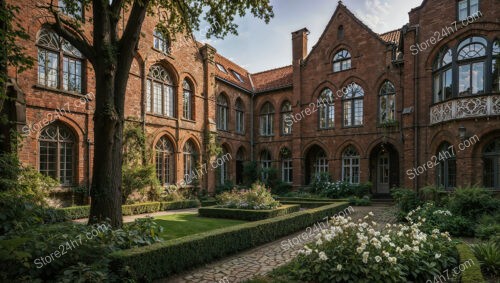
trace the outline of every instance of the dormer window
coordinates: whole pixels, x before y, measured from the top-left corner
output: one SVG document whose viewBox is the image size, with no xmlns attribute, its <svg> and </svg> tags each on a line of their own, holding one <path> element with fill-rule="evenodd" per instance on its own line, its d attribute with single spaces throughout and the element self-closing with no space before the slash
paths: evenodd
<svg viewBox="0 0 500 283">
<path fill-rule="evenodd" d="M 334 57 L 333 62 L 333 70 L 334 72 L 338 72 L 350 69 L 351 67 L 351 56 L 349 52 L 347 50 L 343 49 L 338 52 Z"/>
<path fill-rule="evenodd" d="M 240 74 L 233 70 L 232 69 L 232 74 L 241 82 L 243 83 L 244 81 Z"/>
<path fill-rule="evenodd" d="M 460 21 L 465 20 L 472 15 L 476 14 L 479 10 L 479 0 L 462 0 L 458 2 L 458 18 Z"/>
<path fill-rule="evenodd" d="M 222 72 L 226 74 L 227 74 L 227 69 L 226 71 L 225 67 L 218 63 L 216 63 L 217 68 Z"/>
</svg>

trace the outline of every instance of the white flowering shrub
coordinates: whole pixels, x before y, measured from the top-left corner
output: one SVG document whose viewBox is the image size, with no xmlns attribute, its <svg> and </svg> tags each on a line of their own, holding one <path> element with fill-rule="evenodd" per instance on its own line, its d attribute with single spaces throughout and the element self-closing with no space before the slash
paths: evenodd
<svg viewBox="0 0 500 283">
<path fill-rule="evenodd" d="M 274 209 L 280 206 L 280 203 L 273 198 L 269 189 L 266 188 L 264 184 L 258 183 L 254 183 L 250 190 L 233 190 L 229 192 L 225 192 L 221 194 L 216 197 L 218 205 L 218 207 L 231 208 L 245 209 L 260 210 L 265 210 Z"/>
<path fill-rule="evenodd" d="M 354 223 L 351 218 L 337 217 L 332 219 L 329 228 L 323 230 L 318 234 L 314 243 L 306 246 L 299 252 L 299 256 L 290 264 L 290 275 L 293 279 L 308 282 L 422 282 L 439 274 L 445 269 L 456 264 L 455 243 L 453 243 L 448 233 L 442 233 L 437 229 L 428 234 L 420 230 L 421 222 L 408 225 L 394 225 L 388 224 L 380 232 L 375 230 L 376 223 L 371 221 L 371 213 L 364 219 Z"/>
</svg>

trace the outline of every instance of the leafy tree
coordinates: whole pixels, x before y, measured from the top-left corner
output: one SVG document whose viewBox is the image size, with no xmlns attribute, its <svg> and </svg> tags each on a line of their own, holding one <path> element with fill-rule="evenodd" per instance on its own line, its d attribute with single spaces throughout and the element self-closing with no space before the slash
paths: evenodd
<svg viewBox="0 0 500 283">
<path fill-rule="evenodd" d="M 172 34 L 184 34 L 191 35 L 193 30 L 200 30 L 200 16 L 210 25 L 206 36 L 221 38 L 230 33 L 237 34 L 237 25 L 233 22 L 236 16 L 242 17 L 249 11 L 256 17 L 263 20 L 267 23 L 273 15 L 269 0 L 244 0 L 240 1 L 226 0 L 104 0 L 63 0 L 66 14 L 55 6 L 58 1 L 52 0 L 47 4 L 38 6 L 49 12 L 52 18 L 48 23 L 55 32 L 78 49 L 91 63 L 95 72 L 96 90 L 96 107 L 94 115 L 94 130 L 95 144 L 90 217 L 91 221 L 101 221 L 109 217 L 112 226 L 117 227 L 122 225 L 121 205 L 122 173 L 122 147 L 124 120 L 124 106 L 127 82 L 132 61 L 137 52 L 136 48 L 141 32 L 142 25 L 147 14 L 153 14 L 158 11 L 164 11 L 166 16 L 158 24 L 158 30 Z M 86 11 L 92 12 L 90 24 L 93 26 L 92 39 L 88 39 L 78 16 L 68 18 L 67 14 L 76 14 L 81 4 Z M 118 26 L 123 23 L 124 29 L 119 31 Z"/>
</svg>

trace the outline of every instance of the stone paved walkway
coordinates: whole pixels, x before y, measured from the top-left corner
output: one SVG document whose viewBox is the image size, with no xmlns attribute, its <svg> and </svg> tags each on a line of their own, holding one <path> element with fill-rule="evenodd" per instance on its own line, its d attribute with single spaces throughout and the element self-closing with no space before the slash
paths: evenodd
<svg viewBox="0 0 500 283">
<path fill-rule="evenodd" d="M 220 260 L 199 268 L 184 273 L 174 277 L 156 281 L 156 282 L 181 283 L 193 282 L 200 283 L 232 283 L 245 281 L 258 275 L 263 275 L 280 266 L 292 260 L 300 249 L 308 242 L 315 239 L 310 237 L 308 241 L 304 241 L 287 249 L 284 247 L 289 247 L 289 245 L 283 244 L 293 239 L 307 231 L 308 233 L 311 229 L 307 229 L 278 240 Z M 350 216 L 355 220 L 363 217 L 371 211 L 375 214 L 373 220 L 377 222 L 379 227 L 383 227 L 387 223 L 396 223 L 394 211 L 392 206 L 381 204 L 376 205 L 367 207 L 353 207 L 354 212 Z"/>
<path fill-rule="evenodd" d="M 133 222 L 135 219 L 149 217 L 156 217 L 160 216 L 176 214 L 185 213 L 197 213 L 198 209 L 199 208 L 190 208 L 188 209 L 183 209 L 173 210 L 163 211 L 151 213 L 134 215 L 126 216 L 123 217 L 123 222 L 125 223 L 129 222 Z M 88 222 L 88 218 L 81 218 L 83 219 L 78 219 L 72 221 L 79 223 L 86 223 Z"/>
</svg>

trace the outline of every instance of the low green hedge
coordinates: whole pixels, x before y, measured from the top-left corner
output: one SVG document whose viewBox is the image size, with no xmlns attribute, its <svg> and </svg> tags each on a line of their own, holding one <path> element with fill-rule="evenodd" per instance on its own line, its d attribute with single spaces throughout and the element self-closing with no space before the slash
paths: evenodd
<svg viewBox="0 0 500 283">
<path fill-rule="evenodd" d="M 459 256 L 460 264 L 464 264 L 466 268 L 462 271 L 461 276 L 461 283 L 484 283 L 486 282 L 482 274 L 479 262 L 473 253 L 470 247 L 466 244 L 463 243 L 456 246 Z M 464 263 L 470 260 L 474 261 L 472 265 L 465 264 Z"/>
<path fill-rule="evenodd" d="M 285 204 L 295 204 L 300 205 L 301 208 L 314 208 L 330 204 L 335 203 L 332 201 L 326 201 L 322 202 L 316 201 L 280 201 L 280 203 Z"/>
<path fill-rule="evenodd" d="M 201 201 L 201 207 L 204 207 L 213 206 L 217 204 L 217 202 L 214 198 L 213 200 L 205 200 Z"/>
<path fill-rule="evenodd" d="M 320 198 L 310 198 L 292 197 L 279 197 L 275 199 L 281 202 L 286 201 L 296 201 L 303 202 L 301 201 L 310 202 L 331 202 L 329 203 L 336 202 L 340 202 L 347 201 L 347 199 L 338 199 Z"/>
<path fill-rule="evenodd" d="M 334 215 L 340 211 L 348 207 L 348 203 L 342 202 L 268 219 L 238 225 L 171 240 L 143 247 L 115 252 L 110 255 L 111 261 L 110 265 L 114 272 L 118 273 L 121 278 L 128 278 L 143 282 L 161 278 L 165 278 L 174 274 L 234 253 L 270 242 L 298 231 Z"/>
<path fill-rule="evenodd" d="M 161 202 L 154 202 L 142 203 L 126 205 L 122 205 L 122 215 L 126 216 L 170 210 L 198 207 L 200 206 L 199 200 L 181 200 L 183 201 Z M 90 206 L 75 206 L 71 207 L 61 208 L 56 209 L 56 213 L 57 213 L 60 219 L 67 219 L 71 220 L 83 218 L 87 218 L 90 213 Z"/>
<path fill-rule="evenodd" d="M 256 221 L 288 214 L 299 211 L 301 207 L 298 205 L 283 205 L 275 209 L 269 210 L 250 210 L 244 209 L 222 208 L 217 207 L 213 206 L 209 207 L 203 207 L 198 209 L 199 216 L 205 217 L 220 218 L 234 219 L 252 221 Z"/>
</svg>

